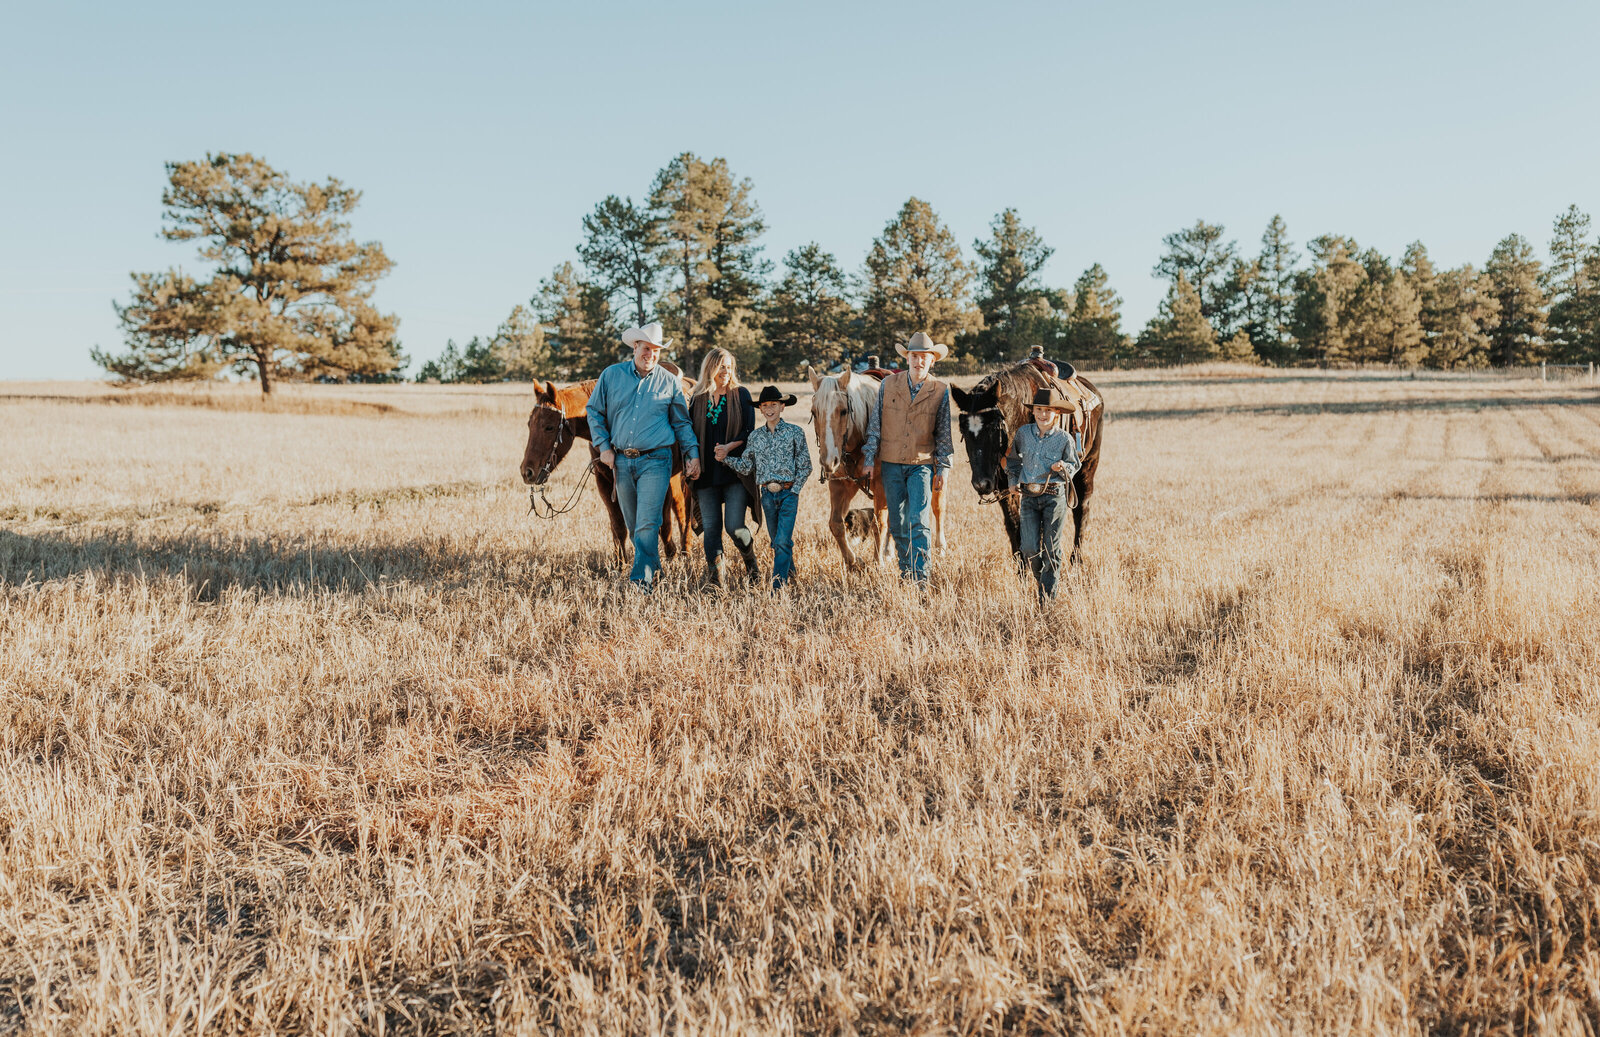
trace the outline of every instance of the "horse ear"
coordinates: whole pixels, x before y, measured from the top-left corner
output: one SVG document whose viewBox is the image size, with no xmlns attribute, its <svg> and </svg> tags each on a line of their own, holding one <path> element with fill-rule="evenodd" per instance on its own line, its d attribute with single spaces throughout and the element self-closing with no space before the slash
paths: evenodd
<svg viewBox="0 0 1600 1037">
<path fill-rule="evenodd" d="M 540 382 L 535 379 L 534 384 L 536 398 L 542 403 L 546 403 L 553 402 L 555 391 L 553 382 Z"/>
<path fill-rule="evenodd" d="M 821 377 L 813 366 L 808 365 L 806 370 L 808 379 L 812 389 L 814 391 L 820 386 Z"/>
<path fill-rule="evenodd" d="M 951 395 L 960 410 L 967 411 L 971 397 L 969 393 L 959 387 L 951 386 Z"/>
<path fill-rule="evenodd" d="M 836 385 L 841 389 L 845 389 L 849 386 L 852 373 L 851 368 L 847 365 L 841 374 L 836 377 Z"/>
</svg>

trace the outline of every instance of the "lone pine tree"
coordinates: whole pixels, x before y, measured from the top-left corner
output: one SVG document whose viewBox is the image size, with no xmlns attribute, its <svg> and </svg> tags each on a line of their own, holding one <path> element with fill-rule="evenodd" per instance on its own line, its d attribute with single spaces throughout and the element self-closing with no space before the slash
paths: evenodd
<svg viewBox="0 0 1600 1037">
<path fill-rule="evenodd" d="M 92 359 L 126 382 L 147 382 L 211 377 L 224 368 L 257 378 L 265 395 L 280 377 L 383 375 L 405 364 L 396 336 L 397 318 L 379 312 L 369 303 L 373 287 L 393 266 L 378 242 L 355 243 L 345 221 L 362 195 L 332 177 L 323 183 L 297 183 L 253 155 L 221 153 L 199 161 L 169 163 L 162 234 L 168 241 L 201 241 L 199 257 L 215 266 L 208 278 L 196 278 L 176 268 L 163 273 L 135 273 L 132 301 L 116 307 L 129 351 L 119 357 L 93 349 Z"/>
</svg>

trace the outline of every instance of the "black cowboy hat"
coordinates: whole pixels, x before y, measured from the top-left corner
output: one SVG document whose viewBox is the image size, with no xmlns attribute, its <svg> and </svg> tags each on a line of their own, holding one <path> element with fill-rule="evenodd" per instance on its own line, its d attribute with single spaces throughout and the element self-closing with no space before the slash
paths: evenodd
<svg viewBox="0 0 1600 1037">
<path fill-rule="evenodd" d="M 1037 407 L 1043 407 L 1065 411 L 1077 411 L 1077 404 L 1061 393 L 1059 389 L 1052 386 L 1037 388 L 1030 406 Z"/>
<path fill-rule="evenodd" d="M 797 396 L 793 394 L 783 394 L 776 386 L 768 385 L 763 388 L 756 402 L 757 406 L 771 402 L 778 402 L 786 406 L 794 405 L 797 401 Z"/>
</svg>

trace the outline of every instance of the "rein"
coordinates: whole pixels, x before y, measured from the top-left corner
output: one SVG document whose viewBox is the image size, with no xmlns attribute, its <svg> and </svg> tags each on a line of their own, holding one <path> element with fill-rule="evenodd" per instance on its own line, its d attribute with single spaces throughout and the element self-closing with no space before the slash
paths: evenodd
<svg viewBox="0 0 1600 1037">
<path fill-rule="evenodd" d="M 586 466 L 577 485 L 568 500 L 559 508 L 550 503 L 546 495 L 546 486 L 542 484 L 530 488 L 529 492 L 530 506 L 529 513 L 543 519 L 550 519 L 567 513 L 574 508 L 581 493 L 598 460 L 597 458 L 591 460 Z M 538 510 L 542 503 L 544 511 Z"/>
<path fill-rule="evenodd" d="M 558 508 L 548 500 L 546 484 L 541 482 L 529 488 L 530 514 L 543 519 L 551 519 L 569 512 L 574 508 L 583 489 L 599 458 L 592 458 L 581 475 L 578 483 L 568 500 Z M 547 479 L 553 466 L 557 452 L 568 435 L 568 420 L 563 412 L 556 437 L 539 472 L 540 479 Z"/>
</svg>

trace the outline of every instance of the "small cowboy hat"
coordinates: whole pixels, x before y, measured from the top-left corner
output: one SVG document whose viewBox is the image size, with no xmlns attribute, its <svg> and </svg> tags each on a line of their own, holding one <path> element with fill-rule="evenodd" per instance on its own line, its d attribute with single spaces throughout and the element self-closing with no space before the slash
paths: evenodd
<svg viewBox="0 0 1600 1037">
<path fill-rule="evenodd" d="M 935 360 L 943 360 L 949 353 L 949 346 L 935 343 L 927 334 L 919 331 L 913 335 L 908 343 L 904 347 L 896 343 L 896 350 L 903 357 L 908 356 L 912 352 L 927 352 L 935 354 Z"/>
<path fill-rule="evenodd" d="M 672 343 L 670 339 L 663 340 L 663 326 L 659 323 L 653 322 L 640 327 L 631 328 L 621 333 L 622 342 L 631 347 L 642 341 L 650 345 L 660 348 L 664 348 Z"/>
<path fill-rule="evenodd" d="M 768 385 L 762 389 L 756 402 L 756 406 L 771 402 L 778 402 L 787 407 L 793 405 L 797 402 L 797 396 L 793 394 L 783 394 L 776 386 Z"/>
<path fill-rule="evenodd" d="M 1036 390 L 1030 406 L 1035 407 L 1043 407 L 1063 411 L 1072 412 L 1077 410 L 1077 404 L 1065 396 L 1056 387 L 1041 387 Z"/>
</svg>

